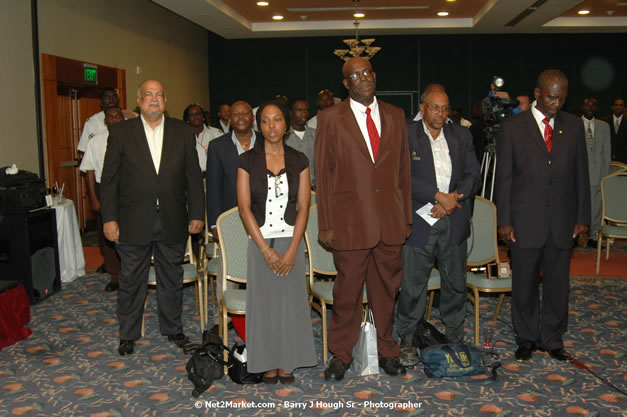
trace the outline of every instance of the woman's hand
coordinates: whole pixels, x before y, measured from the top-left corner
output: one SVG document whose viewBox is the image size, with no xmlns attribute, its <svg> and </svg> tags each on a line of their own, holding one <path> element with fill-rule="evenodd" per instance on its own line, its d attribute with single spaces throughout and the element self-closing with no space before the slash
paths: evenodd
<svg viewBox="0 0 627 417">
<path fill-rule="evenodd" d="M 278 269 L 281 263 L 281 260 L 277 252 L 269 246 L 266 250 L 262 251 L 264 259 L 269 267 L 274 273 L 278 275 Z"/>
<path fill-rule="evenodd" d="M 280 276 L 286 276 L 290 272 L 293 267 L 295 262 L 295 258 L 296 254 L 295 251 L 289 249 L 280 257 L 280 261 L 275 273 Z"/>
</svg>

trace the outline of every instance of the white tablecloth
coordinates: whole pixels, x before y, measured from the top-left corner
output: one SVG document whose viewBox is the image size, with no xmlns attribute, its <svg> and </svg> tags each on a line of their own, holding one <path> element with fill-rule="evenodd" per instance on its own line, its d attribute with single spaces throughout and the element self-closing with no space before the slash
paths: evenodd
<svg viewBox="0 0 627 417">
<path fill-rule="evenodd" d="M 76 214 L 73 201 L 66 199 L 64 203 L 53 205 L 56 212 L 60 268 L 61 274 L 61 281 L 64 283 L 70 282 L 84 275 L 85 275 L 85 262 L 81 238 Z"/>
</svg>

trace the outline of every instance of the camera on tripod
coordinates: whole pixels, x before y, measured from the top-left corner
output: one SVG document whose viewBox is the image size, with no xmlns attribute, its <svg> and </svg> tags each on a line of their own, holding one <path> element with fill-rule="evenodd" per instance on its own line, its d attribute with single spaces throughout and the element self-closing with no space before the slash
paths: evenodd
<svg viewBox="0 0 627 417">
<path fill-rule="evenodd" d="M 493 86 L 492 90 L 493 92 L 491 97 L 489 97 L 487 101 L 483 103 L 483 118 L 486 125 L 491 126 L 500 123 L 513 114 L 514 109 L 519 106 L 519 100 L 499 97 L 498 92 L 503 91 L 504 79 L 498 76 L 494 76 L 492 83 Z"/>
</svg>

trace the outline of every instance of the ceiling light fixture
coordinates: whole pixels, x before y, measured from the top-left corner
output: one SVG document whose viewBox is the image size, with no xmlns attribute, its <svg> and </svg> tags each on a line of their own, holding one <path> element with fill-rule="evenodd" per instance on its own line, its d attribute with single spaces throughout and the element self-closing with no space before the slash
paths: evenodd
<svg viewBox="0 0 627 417">
<path fill-rule="evenodd" d="M 587 15 L 591 12 L 589 10 L 583 9 L 584 10 L 579 10 L 578 13 L 580 15 Z"/>
<path fill-rule="evenodd" d="M 449 15 L 449 13 L 445 11 L 440 11 L 442 12 L 438 12 L 437 15 L 441 17 L 444 17 Z"/>
<path fill-rule="evenodd" d="M 351 49 L 335 49 L 333 53 L 346 62 L 352 58 L 359 56 L 369 60 L 381 50 L 381 47 L 371 46 L 375 40 L 374 38 L 366 39 L 362 39 L 360 42 L 358 31 L 359 21 L 356 20 L 352 23 L 355 27 L 355 39 L 344 39 L 343 42 Z M 353 17 L 358 18 L 357 4 L 360 0 L 353 0 L 354 6 L 354 12 Z"/>
<path fill-rule="evenodd" d="M 283 20 L 284 18 L 284 16 L 280 15 L 276 14 L 278 15 L 273 15 L 272 18 L 274 20 Z"/>
<path fill-rule="evenodd" d="M 361 12 L 357 12 L 352 15 L 356 18 L 361 18 L 365 17 L 365 13 Z"/>
<path fill-rule="evenodd" d="M 269 6 L 269 2 L 267 1 L 258 1 L 256 4 L 259 6 L 263 7 L 268 6 Z"/>
</svg>

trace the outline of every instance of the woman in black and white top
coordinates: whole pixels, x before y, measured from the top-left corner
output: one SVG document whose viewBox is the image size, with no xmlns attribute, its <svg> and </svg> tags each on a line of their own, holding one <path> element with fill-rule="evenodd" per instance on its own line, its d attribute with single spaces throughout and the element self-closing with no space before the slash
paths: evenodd
<svg viewBox="0 0 627 417">
<path fill-rule="evenodd" d="M 248 265 L 246 327 L 246 336 L 249 372 L 264 372 L 264 383 L 294 383 L 292 372 L 296 368 L 317 365 L 306 286 L 303 238 L 309 211 L 310 193 L 308 161 L 305 155 L 283 143 L 290 125 L 289 114 L 284 104 L 277 101 L 270 101 L 259 107 L 256 118 L 264 140 L 263 146 L 256 147 L 240 156 L 237 185 L 238 205 L 243 222 L 251 238 L 248 247 Z"/>
</svg>

